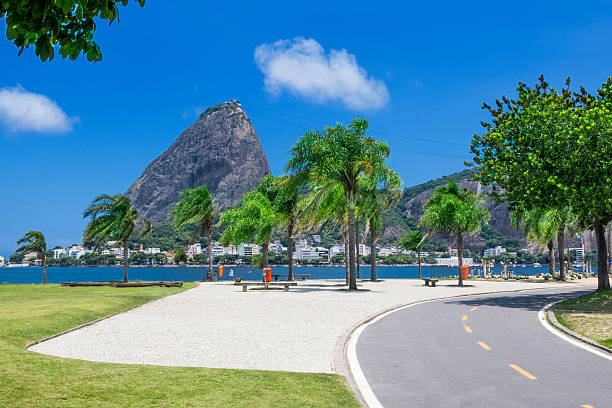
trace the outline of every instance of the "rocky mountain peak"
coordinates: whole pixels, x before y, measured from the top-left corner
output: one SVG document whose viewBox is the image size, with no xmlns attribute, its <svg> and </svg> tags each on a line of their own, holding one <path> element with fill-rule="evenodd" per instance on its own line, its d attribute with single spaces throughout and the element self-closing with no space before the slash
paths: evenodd
<svg viewBox="0 0 612 408">
<path fill-rule="evenodd" d="M 160 223 L 168 220 L 170 210 L 178 200 L 183 189 L 206 185 L 220 208 L 224 209 L 237 204 L 245 193 L 255 187 L 264 176 L 270 173 L 270 167 L 256 131 L 237 99 L 207 108 L 191 126 L 184 130 L 169 148 L 149 164 L 142 174 L 130 187 L 126 193 L 138 210 L 140 216 L 148 218 L 155 223 Z"/>
</svg>

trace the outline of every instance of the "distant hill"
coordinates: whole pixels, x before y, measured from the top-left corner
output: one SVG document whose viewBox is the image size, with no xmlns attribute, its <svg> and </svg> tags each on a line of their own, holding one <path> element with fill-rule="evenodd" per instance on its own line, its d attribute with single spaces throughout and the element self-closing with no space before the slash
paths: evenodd
<svg viewBox="0 0 612 408">
<path fill-rule="evenodd" d="M 407 231 L 417 228 L 418 220 L 422 214 L 424 205 L 435 189 L 437 187 L 445 185 L 450 181 L 455 181 L 462 187 L 470 189 L 476 193 L 485 195 L 490 192 L 490 188 L 485 187 L 471 178 L 477 169 L 468 169 L 435 179 L 413 186 L 405 188 L 403 196 L 397 207 L 391 210 L 387 216 L 387 231 L 382 242 L 395 242 Z M 488 195 L 484 205 L 491 213 L 491 220 L 476 236 L 467 238 L 464 244 L 466 248 L 479 253 L 485 248 L 500 245 L 507 247 L 509 251 L 520 249 L 522 244 L 519 233 L 512 227 L 509 212 L 504 204 L 496 204 Z M 433 240 L 453 247 L 457 244 L 453 237 L 437 237 Z"/>
</svg>

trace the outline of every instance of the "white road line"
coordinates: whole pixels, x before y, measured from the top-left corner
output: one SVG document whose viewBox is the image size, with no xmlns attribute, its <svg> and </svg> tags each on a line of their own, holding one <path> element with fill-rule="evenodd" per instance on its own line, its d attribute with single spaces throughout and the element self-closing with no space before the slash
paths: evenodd
<svg viewBox="0 0 612 408">
<path fill-rule="evenodd" d="M 347 355 L 349 366 L 356 384 L 368 408 L 383 408 L 383 406 L 378 399 L 372 390 L 362 370 L 357 357 L 356 346 L 360 335 L 367 327 L 390 314 L 410 307 L 439 300 L 448 300 L 446 299 L 434 299 L 432 300 L 422 301 L 388 311 L 367 322 L 360 326 L 351 334 L 347 349 Z"/>
<path fill-rule="evenodd" d="M 538 313 L 538 319 L 544 328 L 545 328 L 550 332 L 564 340 L 576 346 L 595 354 L 608 360 L 612 361 L 612 356 L 605 353 L 587 345 L 567 335 L 556 329 L 549 324 L 546 319 L 546 311 L 554 304 L 559 302 L 557 300 L 556 302 L 552 302 L 542 308 Z"/>
</svg>

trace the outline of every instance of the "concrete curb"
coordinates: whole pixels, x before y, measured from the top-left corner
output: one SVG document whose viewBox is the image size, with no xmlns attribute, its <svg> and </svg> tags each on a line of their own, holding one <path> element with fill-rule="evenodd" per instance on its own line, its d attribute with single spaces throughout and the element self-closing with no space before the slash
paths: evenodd
<svg viewBox="0 0 612 408">
<path fill-rule="evenodd" d="M 612 355 L 612 350 L 600 344 L 593 340 L 579 334 L 575 332 L 564 326 L 558 322 L 555 315 L 554 310 L 551 309 L 553 305 L 562 301 L 559 301 L 548 307 L 545 311 L 549 320 L 554 327 L 558 330 L 573 338 L 582 342 L 592 347 L 597 348 Z"/>
<path fill-rule="evenodd" d="M 63 331 L 44 338 L 27 344 L 25 348 L 26 350 L 31 351 L 30 348 L 36 345 L 69 333 L 95 324 L 102 321 L 126 312 L 139 308 L 152 302 L 158 301 L 165 298 L 185 292 L 198 286 L 200 284 L 197 282 L 193 282 L 197 284 L 192 288 L 187 288 L 151 301 L 146 302 L 138 305 L 133 306 L 129 308 L 107 316 L 97 319 Z"/>
<path fill-rule="evenodd" d="M 483 292 L 477 293 L 457 295 L 431 299 L 422 300 L 396 305 L 379 312 L 372 316 L 348 329 L 338 340 L 336 344 L 332 369 L 336 373 L 346 377 L 347 385 L 363 407 L 369 407 L 363 396 L 357 384 L 350 368 L 347 356 L 347 348 L 351 337 L 358 328 L 368 323 L 382 315 L 399 309 L 418 304 L 464 297 L 477 296 L 492 294 L 507 293 L 512 293 L 541 290 L 548 290 L 556 288 L 562 289 L 562 286 L 547 288 L 533 288 Z"/>
</svg>

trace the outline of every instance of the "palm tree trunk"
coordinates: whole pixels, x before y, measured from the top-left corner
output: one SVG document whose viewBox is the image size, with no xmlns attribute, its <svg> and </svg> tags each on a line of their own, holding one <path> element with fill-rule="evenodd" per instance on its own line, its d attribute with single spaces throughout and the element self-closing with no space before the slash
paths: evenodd
<svg viewBox="0 0 612 408">
<path fill-rule="evenodd" d="M 356 275 L 357 279 L 361 279 L 360 272 L 360 264 L 359 243 L 359 224 L 358 220 L 355 220 L 355 239 L 356 269 Z"/>
<path fill-rule="evenodd" d="M 345 247 L 345 267 L 346 281 L 346 285 L 349 285 L 350 276 L 349 271 L 349 261 L 350 263 L 349 256 L 349 249 L 348 232 L 344 231 L 343 234 L 344 243 Z"/>
<path fill-rule="evenodd" d="M 558 232 L 557 239 L 558 243 L 559 261 L 560 272 L 559 279 L 561 280 L 565 280 L 565 270 L 564 249 L 565 245 L 564 244 L 564 228 L 560 228 Z"/>
<path fill-rule="evenodd" d="M 608 256 L 607 251 L 607 247 L 605 235 L 605 229 L 603 223 L 597 218 L 594 223 L 597 245 L 597 263 L 598 285 L 598 291 L 610 290 L 610 284 L 608 272 L 607 261 Z"/>
<path fill-rule="evenodd" d="M 420 247 L 418 247 L 417 250 L 418 265 L 419 279 L 423 278 L 422 277 L 421 272 L 421 260 L 420 251 Z"/>
<path fill-rule="evenodd" d="M 269 238 L 264 242 L 262 250 L 262 264 L 264 269 L 268 267 L 268 255 L 269 245 L 270 239 Z"/>
<path fill-rule="evenodd" d="M 47 282 L 47 267 L 46 258 L 46 254 L 43 254 L 42 260 L 43 266 L 43 284 L 46 284 Z"/>
<path fill-rule="evenodd" d="M 128 241 L 127 237 L 124 241 L 124 267 L 124 282 L 128 282 Z"/>
<path fill-rule="evenodd" d="M 463 240 L 462 233 L 463 232 L 459 232 L 457 238 L 458 264 L 459 274 L 458 285 L 463 287 L 462 266 L 462 249 L 463 245 L 462 238 Z"/>
<path fill-rule="evenodd" d="M 355 201 L 354 197 L 349 193 L 347 198 L 348 210 L 348 224 L 349 256 L 349 290 L 357 290 L 355 263 L 356 258 L 355 255 L 356 230 L 355 209 Z"/>
<path fill-rule="evenodd" d="M 555 276 L 555 261 L 554 252 L 553 241 L 551 241 L 546 245 L 548 246 L 549 254 L 549 273 L 553 279 Z"/>
<path fill-rule="evenodd" d="M 370 240 L 371 250 L 370 258 L 371 268 L 371 281 L 375 282 L 376 280 L 377 282 L 376 263 L 376 237 L 375 228 L 371 226 L 370 230 L 371 234 Z"/>
<path fill-rule="evenodd" d="M 213 269 L 212 252 L 212 223 L 209 223 L 207 230 L 207 250 L 208 266 L 209 268 L 208 273 L 211 277 L 213 281 L 217 281 L 216 276 Z"/>
<path fill-rule="evenodd" d="M 293 218 L 290 218 L 288 225 L 287 233 L 288 237 L 288 281 L 294 281 L 293 272 L 293 236 L 294 222 Z"/>
</svg>

